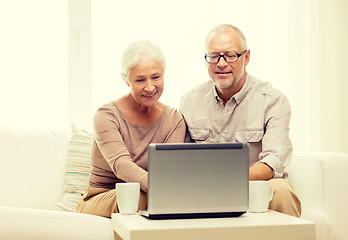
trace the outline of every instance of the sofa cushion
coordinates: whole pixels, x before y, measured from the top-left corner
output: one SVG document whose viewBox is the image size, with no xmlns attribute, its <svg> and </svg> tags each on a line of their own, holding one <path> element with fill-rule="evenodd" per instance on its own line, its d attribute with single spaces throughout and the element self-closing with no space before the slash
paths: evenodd
<svg viewBox="0 0 348 240">
<path fill-rule="evenodd" d="M 64 160 L 66 155 L 71 132 L 66 129 L 54 128 L 35 128 L 31 129 L 0 126 L 0 146 L 1 150 L 0 165 L 0 187 L 1 191 L 0 204 L 2 206 L 22 207 L 48 209 L 52 208 L 56 202 L 60 200 L 62 196 L 65 162 Z"/>
<path fill-rule="evenodd" d="M 11 207 L 0 207 L 0 240 L 16 240 L 20 239 L 31 240 L 74 240 L 78 239 L 91 240 L 113 240 L 113 230 L 110 219 L 93 215 L 77 213 L 63 212 L 49 210 Z"/>
<path fill-rule="evenodd" d="M 66 162 L 66 166 L 64 180 L 64 192 L 62 200 L 55 205 L 54 209 L 57 210 L 64 211 L 75 212 L 78 205 L 81 200 L 83 195 L 88 187 L 88 181 L 90 170 L 90 162 L 91 148 L 93 140 L 93 137 L 91 133 L 87 131 L 81 129 L 75 125 L 71 126 L 73 134 L 69 144 Z"/>
</svg>

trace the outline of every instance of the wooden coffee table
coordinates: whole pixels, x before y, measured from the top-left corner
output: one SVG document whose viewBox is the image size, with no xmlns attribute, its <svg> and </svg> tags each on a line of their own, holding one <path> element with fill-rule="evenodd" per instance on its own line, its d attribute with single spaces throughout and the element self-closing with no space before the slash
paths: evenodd
<svg viewBox="0 0 348 240">
<path fill-rule="evenodd" d="M 123 215 L 116 213 L 112 215 L 112 222 L 115 233 L 115 239 L 132 240 L 156 239 L 161 240 L 179 240 L 191 239 L 208 240 L 216 239 L 221 240 L 225 239 L 262 240 L 315 240 L 315 224 L 311 222 L 298 218 L 272 211 L 264 213 L 247 213 L 237 218 L 217 218 L 195 219 L 156 220 L 150 220 L 140 215 Z"/>
</svg>

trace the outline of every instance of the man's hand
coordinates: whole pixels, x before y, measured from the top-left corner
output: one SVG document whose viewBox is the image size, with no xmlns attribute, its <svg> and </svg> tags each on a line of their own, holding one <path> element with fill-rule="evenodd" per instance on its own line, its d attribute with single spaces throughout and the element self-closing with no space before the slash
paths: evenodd
<svg viewBox="0 0 348 240">
<path fill-rule="evenodd" d="M 249 180 L 268 180 L 272 178 L 273 176 L 273 172 L 272 168 L 267 165 L 268 164 L 258 162 L 250 167 L 249 170 Z"/>
</svg>

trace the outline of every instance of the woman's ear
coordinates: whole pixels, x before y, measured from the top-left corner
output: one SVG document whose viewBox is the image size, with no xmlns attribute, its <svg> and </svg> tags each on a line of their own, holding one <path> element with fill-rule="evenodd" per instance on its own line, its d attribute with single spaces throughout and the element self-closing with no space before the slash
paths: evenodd
<svg viewBox="0 0 348 240">
<path fill-rule="evenodd" d="M 123 73 L 121 73 L 121 75 L 123 79 L 129 88 L 129 84 L 127 76 Z"/>
</svg>

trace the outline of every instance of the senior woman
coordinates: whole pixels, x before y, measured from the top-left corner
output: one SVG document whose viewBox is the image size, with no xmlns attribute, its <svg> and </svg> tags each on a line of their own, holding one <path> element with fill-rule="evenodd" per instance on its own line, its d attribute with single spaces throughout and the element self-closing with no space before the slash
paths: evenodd
<svg viewBox="0 0 348 240">
<path fill-rule="evenodd" d="M 104 105 L 97 111 L 94 117 L 94 143 L 92 147 L 91 162 L 91 172 L 89 180 L 89 187 L 78 207 L 78 212 L 110 217 L 113 212 L 118 212 L 116 201 L 115 184 L 121 182 L 139 182 L 141 190 L 139 205 L 139 209 L 146 209 L 147 205 L 148 177 L 148 165 L 147 148 L 150 143 L 177 143 L 184 142 L 186 127 L 182 116 L 177 110 L 158 101 L 163 91 L 163 80 L 165 68 L 165 59 L 159 47 L 147 41 L 140 41 L 129 45 L 123 54 L 122 63 L 122 77 L 130 89 L 130 93 L 113 102 Z"/>
</svg>

